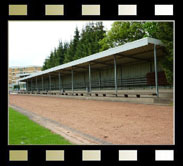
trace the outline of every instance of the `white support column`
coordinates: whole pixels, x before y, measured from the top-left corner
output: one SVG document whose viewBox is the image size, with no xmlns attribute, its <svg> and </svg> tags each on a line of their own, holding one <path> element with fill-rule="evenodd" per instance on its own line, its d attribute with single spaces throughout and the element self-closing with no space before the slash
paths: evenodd
<svg viewBox="0 0 183 166">
<path fill-rule="evenodd" d="M 89 62 L 89 92 L 91 92 L 91 66 Z"/>
<path fill-rule="evenodd" d="M 42 75 L 42 92 L 44 89 L 44 79 Z"/>
<path fill-rule="evenodd" d="M 26 80 L 25 83 L 25 88 L 27 92 L 28 89 L 28 80 Z"/>
<path fill-rule="evenodd" d="M 30 88 L 28 87 L 30 87 L 29 80 L 27 80 L 27 90 L 28 92 Z"/>
<path fill-rule="evenodd" d="M 116 56 L 114 56 L 114 77 L 115 87 L 115 91 L 117 97 L 117 69 L 116 60 Z"/>
<path fill-rule="evenodd" d="M 159 93 L 158 82 L 158 76 L 157 63 L 157 58 L 156 45 L 154 45 L 154 65 L 155 75 L 155 79 L 156 93 L 157 97 L 159 97 Z"/>
<path fill-rule="evenodd" d="M 101 90 L 101 71 L 99 71 L 99 90 Z"/>
<path fill-rule="evenodd" d="M 50 87 L 49 87 L 51 91 L 51 75 L 49 75 L 49 83 Z"/>
<path fill-rule="evenodd" d="M 59 91 L 61 91 L 61 75 L 60 71 L 58 75 L 59 79 Z"/>
<path fill-rule="evenodd" d="M 72 86 L 72 94 L 74 91 L 74 83 L 73 76 L 74 78 L 73 73 L 73 67 L 71 73 Z"/>
<path fill-rule="evenodd" d="M 31 80 L 31 92 L 32 90 L 32 78 Z"/>
<path fill-rule="evenodd" d="M 36 91 L 38 91 L 37 82 L 37 76 L 36 79 Z"/>
<path fill-rule="evenodd" d="M 25 80 L 24 88 L 26 92 L 27 89 L 27 80 Z"/>
</svg>

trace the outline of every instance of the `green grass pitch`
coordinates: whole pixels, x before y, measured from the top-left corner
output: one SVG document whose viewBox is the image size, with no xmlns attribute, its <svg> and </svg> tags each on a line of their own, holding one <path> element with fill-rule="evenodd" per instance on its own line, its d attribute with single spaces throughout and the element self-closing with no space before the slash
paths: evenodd
<svg viewBox="0 0 183 166">
<path fill-rule="evenodd" d="M 49 130 L 45 128 L 34 122 L 27 117 L 18 112 L 11 108 L 9 108 L 9 145 L 70 145 L 71 143 L 59 135 L 53 133 Z"/>
</svg>

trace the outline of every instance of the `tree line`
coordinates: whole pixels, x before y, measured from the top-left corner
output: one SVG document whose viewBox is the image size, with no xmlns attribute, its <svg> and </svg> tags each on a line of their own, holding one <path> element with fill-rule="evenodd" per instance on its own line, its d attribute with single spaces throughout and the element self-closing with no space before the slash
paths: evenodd
<svg viewBox="0 0 183 166">
<path fill-rule="evenodd" d="M 76 27 L 73 38 L 69 43 L 60 41 L 58 48 L 55 48 L 54 51 L 51 52 L 49 57 L 45 59 L 44 64 L 42 68 L 42 70 L 45 70 L 55 66 L 70 62 L 74 60 L 79 59 L 83 57 L 88 56 L 95 53 L 99 52 L 101 48 L 99 41 L 103 39 L 106 32 L 102 23 L 103 22 L 99 22 L 95 23 L 90 23 L 85 26 L 80 33 L 77 27 Z"/>
<path fill-rule="evenodd" d="M 45 59 L 44 64 L 41 70 L 45 70 L 55 66 L 70 62 L 77 59 L 91 55 L 98 52 L 102 51 L 136 40 L 140 39 L 144 37 L 151 37 L 156 38 L 162 40 L 165 45 L 165 56 L 161 64 L 165 72 L 168 81 L 171 85 L 173 82 L 173 22 L 130 22 L 132 21 L 124 22 L 120 22 L 118 21 L 113 23 L 109 31 L 104 31 L 104 27 L 102 22 L 92 23 L 88 23 L 80 32 L 76 26 L 73 39 L 68 43 L 67 42 L 63 43 L 62 40 L 59 44 L 58 48 L 56 48 L 51 52 L 49 57 Z"/>
</svg>

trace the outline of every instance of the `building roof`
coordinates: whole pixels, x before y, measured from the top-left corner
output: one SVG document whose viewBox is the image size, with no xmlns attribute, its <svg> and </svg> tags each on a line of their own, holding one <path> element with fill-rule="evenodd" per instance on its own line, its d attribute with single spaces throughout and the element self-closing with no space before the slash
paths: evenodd
<svg viewBox="0 0 183 166">
<path fill-rule="evenodd" d="M 19 69 L 26 68 L 30 68 L 34 67 L 41 68 L 41 66 L 31 65 L 29 66 L 12 66 L 8 68 L 13 69 L 14 69 L 21 68 Z"/>
<path fill-rule="evenodd" d="M 160 40 L 152 38 L 147 37 L 131 42 L 127 43 L 123 45 L 113 48 L 97 53 L 71 62 L 54 67 L 43 71 L 38 72 L 29 76 L 28 76 L 18 80 L 21 81 L 29 79 L 43 75 L 49 74 L 55 72 L 64 71 L 69 69 L 70 70 L 73 68 L 71 67 L 79 66 L 84 68 L 84 65 L 88 65 L 90 62 L 94 62 L 100 60 L 100 61 L 104 61 L 106 59 L 110 60 L 111 57 L 112 59 L 114 55 L 119 55 L 122 57 L 132 54 L 144 53 L 148 51 L 153 51 L 155 44 L 157 47 L 158 48 L 164 46 L 162 42 Z M 144 55 L 143 58 L 146 58 Z"/>
</svg>

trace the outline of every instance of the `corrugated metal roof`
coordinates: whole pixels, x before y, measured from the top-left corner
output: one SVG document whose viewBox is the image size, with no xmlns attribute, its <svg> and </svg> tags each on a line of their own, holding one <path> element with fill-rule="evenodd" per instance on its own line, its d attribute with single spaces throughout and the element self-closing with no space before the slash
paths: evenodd
<svg viewBox="0 0 183 166">
<path fill-rule="evenodd" d="M 38 72 L 29 76 L 23 78 L 18 80 L 21 81 L 26 80 L 34 77 L 39 76 L 53 72 L 65 69 L 71 67 L 81 64 L 86 63 L 88 63 L 95 60 L 99 60 L 99 59 L 114 55 L 120 53 L 137 48 L 141 47 L 146 46 L 149 44 L 153 44 L 163 46 L 163 44 L 160 40 L 152 38 L 147 37 L 145 38 L 144 38 L 131 42 L 125 44 L 117 47 L 106 50 L 102 52 L 97 53 L 74 61 L 64 64 L 48 69 L 40 72 Z"/>
</svg>

